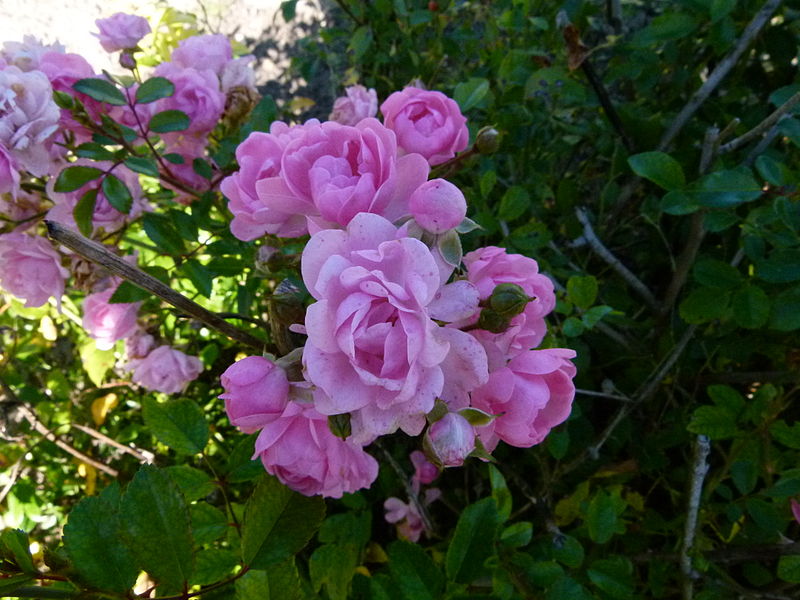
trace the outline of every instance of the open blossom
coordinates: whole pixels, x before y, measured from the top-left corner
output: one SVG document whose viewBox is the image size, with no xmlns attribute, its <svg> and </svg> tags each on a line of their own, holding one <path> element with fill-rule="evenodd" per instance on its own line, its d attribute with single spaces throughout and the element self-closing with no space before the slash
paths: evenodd
<svg viewBox="0 0 800 600">
<path fill-rule="evenodd" d="M 509 361 L 508 365 L 492 372 L 487 383 L 471 393 L 473 406 L 489 414 L 498 415 L 490 424 L 477 428 L 478 435 L 485 447 L 491 451 L 500 440 L 517 447 L 528 447 L 540 443 L 554 427 L 563 422 L 569 415 L 575 392 L 573 380 L 576 370 L 570 359 L 575 357 L 575 352 L 569 349 L 556 348 L 543 350 L 532 350 L 519 355 Z"/>
<path fill-rule="evenodd" d="M 167 345 L 163 345 L 154 349 L 143 359 L 129 362 L 129 366 L 133 371 L 131 380 L 149 390 L 172 394 L 182 391 L 187 384 L 198 377 L 203 367 L 201 361 L 196 357 L 188 355 Z"/>
<path fill-rule="evenodd" d="M 408 198 L 413 191 L 427 179 L 429 167 L 421 156 L 414 154 L 398 157 L 394 134 L 374 119 L 365 119 L 352 127 L 333 122 L 304 125 L 296 137 L 288 142 L 283 150 L 279 175 L 258 180 L 255 187 L 259 199 L 267 208 L 290 215 L 301 214 L 308 218 L 310 232 L 331 227 L 344 227 L 359 213 L 375 213 L 394 220 L 408 213 Z"/>
<path fill-rule="evenodd" d="M 425 157 L 432 166 L 445 162 L 467 148 L 469 137 L 466 121 L 455 101 L 438 91 L 430 91 L 411 86 L 389 96 L 380 107 L 386 127 L 395 132 L 398 145 L 407 152 L 418 153 Z"/>
<path fill-rule="evenodd" d="M 14 66 L 8 66 L 0 71 L 0 143 L 14 160 L 20 170 L 26 170 L 38 176 L 49 173 L 52 163 L 49 148 L 52 135 L 57 131 L 60 116 L 60 112 L 52 97 L 53 90 L 47 77 L 39 71 L 24 72 Z"/>
<path fill-rule="evenodd" d="M 125 348 L 128 359 L 140 359 L 146 357 L 155 346 L 155 341 L 152 335 L 148 334 L 142 330 L 137 330 L 132 334 L 125 338 Z"/>
<path fill-rule="evenodd" d="M 433 304 L 441 283 L 437 266 L 429 249 L 419 240 L 405 237 L 397 239 L 398 231 L 389 221 L 377 215 L 362 212 L 350 222 L 346 231 L 325 229 L 312 236 L 303 253 L 301 266 L 305 286 L 318 301 L 307 308 L 305 324 L 308 337 L 303 356 L 306 378 L 325 393 L 314 399 L 318 410 L 327 415 L 350 413 L 353 435 L 357 440 L 368 440 L 401 428 L 410 435 L 418 435 L 425 423 L 424 415 L 432 409 L 435 398 L 441 394 L 445 377 L 442 365 L 449 353 L 465 350 L 482 353 L 482 349 L 469 335 L 456 329 L 439 327 L 433 320 L 445 307 Z M 485 354 L 483 363 L 475 366 L 486 378 Z M 473 365 L 469 360 L 454 362 L 459 366 Z"/>
<path fill-rule="evenodd" d="M 232 60 L 232 50 L 230 42 L 226 36 L 221 34 L 204 34 L 189 37 L 180 41 L 177 48 L 172 52 L 171 59 L 172 63 L 182 68 L 205 69 L 212 71 L 215 75 L 220 76 L 227 63 Z"/>
<path fill-rule="evenodd" d="M 422 184 L 411 196 L 409 200 L 409 207 L 412 215 L 419 226 L 428 231 L 435 234 L 443 233 L 454 228 L 460 224 L 466 216 L 467 207 L 464 195 L 458 187 L 443 179 L 433 179 Z"/>
<path fill-rule="evenodd" d="M 101 45 L 106 52 L 114 52 L 122 50 L 135 48 L 141 39 L 151 31 L 148 21 L 144 17 L 118 12 L 110 17 L 94 21 L 100 32 L 92 35 L 98 37 Z"/>
<path fill-rule="evenodd" d="M 423 533 L 428 533 L 416 503 L 412 502 L 406 503 L 395 497 L 390 497 L 384 502 L 385 520 L 389 523 L 396 524 L 398 535 L 412 542 L 417 542 Z M 426 490 L 419 501 L 426 507 L 441 496 L 441 491 L 437 487 Z"/>
<path fill-rule="evenodd" d="M 265 425 L 255 443 L 255 457 L 260 458 L 266 470 L 292 489 L 307 496 L 316 495 L 338 498 L 345 493 L 351 493 L 371 485 L 378 473 L 378 462 L 360 446 L 349 440 L 343 440 L 333 435 L 328 426 L 327 417 L 321 414 L 309 403 L 291 401 L 277 419 Z"/>
<path fill-rule="evenodd" d="M 247 55 L 228 61 L 223 68 L 220 76 L 220 80 L 222 91 L 226 94 L 235 88 L 247 88 L 245 89 L 256 91 L 255 78 L 255 73 L 251 64 L 256 58 L 252 55 Z"/>
<path fill-rule="evenodd" d="M 69 272 L 60 265 L 60 256 L 45 238 L 15 232 L 0 235 L 0 287 L 26 301 L 25 307 L 36 307 L 44 305 L 50 297 L 54 297 L 59 304 L 64 291 L 64 282 Z"/>
<path fill-rule="evenodd" d="M 252 433 L 280 417 L 288 402 L 289 384 L 284 370 L 268 359 L 260 356 L 248 356 L 231 365 L 221 376 L 221 383 L 225 391 L 219 397 L 225 400 L 226 411 L 232 424 L 238 427 L 245 433 Z"/>
<path fill-rule="evenodd" d="M 48 52 L 65 53 L 65 47 L 59 43 L 45 44 L 31 35 L 23 35 L 23 42 L 9 41 L 3 43 L 3 47 L 0 51 L 0 61 L 4 60 L 6 64 L 16 66 L 22 71 L 26 72 L 38 69 L 41 57 Z"/>
<path fill-rule="evenodd" d="M 377 95 L 375 89 L 368 89 L 360 85 L 356 85 L 345 88 L 345 96 L 337 98 L 334 103 L 333 110 L 328 119 L 345 125 L 355 125 L 363 119 L 377 116 L 378 104 Z"/>
<path fill-rule="evenodd" d="M 0 144 L 0 195 L 8 193 L 15 197 L 19 189 L 20 178 L 16 163 L 12 155 L 1 142 Z"/>
<path fill-rule="evenodd" d="M 225 105 L 225 95 L 221 92 L 218 76 L 202 63 L 198 63 L 199 68 L 185 67 L 175 63 L 162 63 L 154 71 L 155 75 L 166 78 L 174 84 L 175 90 L 171 96 L 157 101 L 155 111 L 160 112 L 167 110 L 180 110 L 190 118 L 190 124 L 187 131 L 165 134 L 165 137 L 170 143 L 176 139 L 187 135 L 205 135 L 215 127 L 223 113 Z"/>
<path fill-rule="evenodd" d="M 85 299 L 83 305 L 83 327 L 96 342 L 97 349 L 107 350 L 113 347 L 116 341 L 130 337 L 137 329 L 136 319 L 141 302 L 127 303 L 109 303 L 110 298 L 116 290 L 116 285 L 106 290 L 88 295 Z"/>
</svg>

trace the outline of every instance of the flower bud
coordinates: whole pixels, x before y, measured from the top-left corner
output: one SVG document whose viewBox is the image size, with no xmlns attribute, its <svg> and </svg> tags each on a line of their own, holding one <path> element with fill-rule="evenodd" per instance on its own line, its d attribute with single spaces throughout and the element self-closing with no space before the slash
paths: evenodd
<svg viewBox="0 0 800 600">
<path fill-rule="evenodd" d="M 119 58 L 119 63 L 122 68 L 130 70 L 134 70 L 137 66 L 137 62 L 133 56 L 133 50 L 124 50 L 121 54 Z"/>
<path fill-rule="evenodd" d="M 280 417 L 288 401 L 289 384 L 284 371 L 270 360 L 260 356 L 249 356 L 234 363 L 221 375 L 221 383 L 225 391 L 220 397 L 225 400 L 226 411 L 232 424 L 238 427 L 245 433 L 252 433 Z"/>
<path fill-rule="evenodd" d="M 425 230 L 435 234 L 443 233 L 452 229 L 459 225 L 465 217 L 467 208 L 465 197 L 459 188 L 444 179 L 435 179 L 426 182 L 416 189 L 409 199 L 409 208 L 416 222 Z"/>
<path fill-rule="evenodd" d="M 494 312 L 501 316 L 509 319 L 523 312 L 527 303 L 534 299 L 527 295 L 521 286 L 513 283 L 501 283 L 495 287 L 489 299 L 489 305 Z"/>
<path fill-rule="evenodd" d="M 482 308 L 479 319 L 477 323 L 477 328 L 488 331 L 492 333 L 502 333 L 509 327 L 510 319 L 499 314 L 489 308 Z"/>
<path fill-rule="evenodd" d="M 433 463 L 444 467 L 453 466 L 461 466 L 465 458 L 475 449 L 475 433 L 473 428 L 465 418 L 458 414 L 451 412 L 430 426 L 423 441 L 426 452 Z"/>
<path fill-rule="evenodd" d="M 478 151 L 482 154 L 491 154 L 499 150 L 501 134 L 494 127 L 488 126 L 482 128 L 478 133 L 476 137 L 475 145 Z"/>
</svg>

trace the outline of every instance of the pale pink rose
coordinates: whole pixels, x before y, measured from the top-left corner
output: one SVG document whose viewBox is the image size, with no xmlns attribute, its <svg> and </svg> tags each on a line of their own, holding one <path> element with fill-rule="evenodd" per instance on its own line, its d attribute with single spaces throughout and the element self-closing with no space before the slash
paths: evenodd
<svg viewBox="0 0 800 600">
<path fill-rule="evenodd" d="M 286 214 L 301 214 L 307 216 L 311 233 L 326 228 L 346 226 L 356 214 L 366 212 L 382 215 L 392 221 L 408 213 L 408 199 L 412 192 L 427 179 L 428 165 L 422 157 L 414 153 L 398 158 L 394 134 L 374 119 L 365 119 L 352 127 L 333 122 L 304 126 L 297 137 L 289 141 L 282 153 L 280 175 L 257 180 L 256 187 L 258 198 L 270 209 Z"/>
<path fill-rule="evenodd" d="M 360 213 L 352 220 L 346 230 L 323 230 L 313 235 L 302 254 L 301 267 L 304 281 L 312 296 L 319 301 L 307 308 L 305 324 L 308 337 L 303 356 L 306 378 L 325 393 L 314 399 L 318 410 L 327 415 L 350 413 L 354 439 L 362 441 L 400 429 L 411 435 L 417 435 L 424 426 L 426 414 L 432 409 L 435 398 L 441 394 L 445 375 L 441 365 L 450 352 L 460 352 L 463 346 L 482 351 L 469 335 L 457 330 L 439 327 L 431 318 L 428 307 L 436 296 L 440 283 L 438 269 L 429 249 L 417 239 L 405 237 L 397 239 L 398 231 L 387 219 L 369 213 Z M 456 361 L 460 367 L 470 363 Z"/>
<path fill-rule="evenodd" d="M 38 71 L 24 72 L 14 66 L 8 66 L 0 71 L 0 145 L 4 146 L 7 153 L 13 157 L 18 169 L 28 171 L 37 176 L 47 175 L 53 166 L 50 151 L 53 135 L 58 129 L 60 112 L 52 97 L 53 90 L 46 76 Z"/>
<path fill-rule="evenodd" d="M 148 21 L 144 17 L 118 12 L 110 17 L 94 20 L 100 32 L 91 34 L 98 37 L 101 45 L 105 51 L 110 53 L 122 50 L 136 48 L 140 40 L 151 31 Z"/>
<path fill-rule="evenodd" d="M 255 74 L 251 63 L 255 60 L 255 56 L 251 55 L 247 55 L 228 61 L 225 65 L 220 75 L 220 80 L 222 91 L 226 94 L 235 88 L 245 88 L 251 90 L 256 91 L 255 78 Z"/>
<path fill-rule="evenodd" d="M 36 307 L 44 305 L 50 297 L 54 297 L 59 305 L 64 291 L 64 282 L 69 273 L 61 264 L 60 256 L 46 238 L 16 232 L 0 235 L 0 287 L 26 301 L 25 307 Z"/>
<path fill-rule="evenodd" d="M 19 190 L 20 176 L 14 158 L 6 148 L 4 144 L 0 143 L 0 195 L 5 194 L 10 194 L 15 198 Z"/>
<path fill-rule="evenodd" d="M 380 107 L 386 127 L 395 132 L 398 145 L 407 152 L 418 153 L 425 157 L 432 166 L 442 164 L 467 148 L 469 136 L 465 118 L 461 113 L 457 103 L 441 92 L 424 90 L 416 87 L 407 87 L 403 90 L 394 93 L 387 98 Z"/>
<path fill-rule="evenodd" d="M 165 77 L 174 84 L 175 90 L 173 94 L 154 103 L 154 112 L 161 112 L 167 110 L 180 110 L 190 118 L 190 124 L 187 131 L 168 133 L 162 136 L 171 143 L 184 136 L 191 135 L 205 135 L 215 127 L 223 113 L 225 105 L 225 96 L 220 89 L 219 81 L 215 73 L 201 63 L 197 64 L 199 68 L 182 67 L 174 63 L 162 63 L 153 71 L 156 76 Z"/>
<path fill-rule="evenodd" d="M 224 399 L 227 414 L 232 424 L 246 433 L 253 433 L 280 416 L 288 403 L 289 384 L 284 370 L 268 359 L 260 356 L 248 356 L 234 363 L 221 375 L 221 384 L 225 391 L 219 398 Z"/>
<path fill-rule="evenodd" d="M 115 286 L 103 291 L 87 295 L 83 304 L 83 326 L 91 338 L 95 339 L 97 348 L 101 350 L 107 350 L 113 347 L 115 342 L 133 335 L 137 329 L 136 317 L 142 302 L 126 303 L 109 303 L 110 298 L 116 290 L 117 286 Z"/>
<path fill-rule="evenodd" d="M 439 470 L 435 465 L 428 461 L 423 452 L 416 450 L 410 454 L 410 459 L 415 468 L 414 474 L 412 477 L 412 481 L 424 485 L 430 484 L 440 475 Z"/>
<path fill-rule="evenodd" d="M 167 345 L 162 345 L 151 351 L 144 359 L 129 362 L 129 368 L 133 368 L 132 381 L 139 384 L 147 390 L 171 394 L 181 392 L 189 382 L 197 378 L 203 368 L 201 361 L 196 357 L 188 355 Z"/>
<path fill-rule="evenodd" d="M 538 346 L 546 334 L 545 316 L 552 311 L 555 306 L 554 286 L 550 279 L 538 272 L 538 265 L 534 259 L 517 254 L 509 254 L 502 248 L 489 246 L 476 250 L 465 255 L 463 261 L 467 268 L 468 280 L 477 287 L 482 301 L 490 297 L 496 285 L 503 283 L 511 283 L 519 285 L 527 295 L 534 298 L 525 308 L 522 313 L 512 318 L 508 329 L 504 332 L 497 334 L 475 329 L 472 333 L 485 347 L 490 359 L 490 370 L 498 363 L 492 358 L 498 356 L 502 357 L 501 363 L 505 365 L 505 359 Z M 475 323 L 479 317 L 477 313 L 468 323 Z"/>
<path fill-rule="evenodd" d="M 273 475 L 290 488 L 306 496 L 319 495 L 336 498 L 370 486 L 377 476 L 379 464 L 361 446 L 334 436 L 329 429 L 326 417 L 315 410 L 312 404 L 291 401 L 278 419 L 266 424 L 256 440 L 254 458 L 259 457 L 268 473 Z"/>
<path fill-rule="evenodd" d="M 15 66 L 25 72 L 37 70 L 42 56 L 47 52 L 51 52 L 65 53 L 65 47 L 59 43 L 45 44 L 31 35 L 24 35 L 22 42 L 7 41 L 3 43 L 3 47 L 0 51 L 0 60 L 4 60 L 7 64 Z"/>
<path fill-rule="evenodd" d="M 328 119 L 344 125 L 355 125 L 363 119 L 377 116 L 378 106 L 377 92 L 373 89 L 368 89 L 360 85 L 346 87 L 344 97 L 337 98 L 334 103 L 333 110 Z"/>
<path fill-rule="evenodd" d="M 125 346 L 127 358 L 132 360 L 144 358 L 155 346 L 155 341 L 153 337 L 142 330 L 138 330 L 125 339 Z"/>
<path fill-rule="evenodd" d="M 218 76 L 222 74 L 224 67 L 232 58 L 232 50 L 230 42 L 226 36 L 219 34 L 204 34 L 186 38 L 180 41 L 177 48 L 172 52 L 171 59 L 172 63 L 182 68 L 204 69 L 212 71 Z"/>
<path fill-rule="evenodd" d="M 409 207 L 412 215 L 419 226 L 429 232 L 436 234 L 443 233 L 454 228 L 461 223 L 466 216 L 467 207 L 464 195 L 458 187 L 443 179 L 435 179 L 426 182 L 414 191 L 409 200 Z"/>
<path fill-rule="evenodd" d="M 509 361 L 508 365 L 491 373 L 487 383 L 472 393 L 472 406 L 491 415 L 498 415 L 490 424 L 477 428 L 478 435 L 486 448 L 491 451 L 500 440 L 517 447 L 528 447 L 542 442 L 552 428 L 565 421 L 569 415 L 575 392 L 573 381 L 576 369 L 569 359 L 574 358 L 576 354 L 572 349 L 553 348 L 544 350 L 532 350 L 519 355 Z"/>
<path fill-rule="evenodd" d="M 34 218 L 42 212 L 42 198 L 37 194 L 31 193 L 18 189 L 15 194 L 13 190 L 11 194 L 4 196 L 0 192 L 0 214 L 4 216 L 11 221 L 17 222 L 12 231 L 21 232 L 37 227 L 40 219 Z"/>
<path fill-rule="evenodd" d="M 793 498 L 790 501 L 791 511 L 794 518 L 797 523 L 800 523 L 800 502 Z"/>
<path fill-rule="evenodd" d="M 417 542 L 423 533 L 429 535 L 415 502 L 406 503 L 395 497 L 391 497 L 384 502 L 385 520 L 389 523 L 396 524 L 397 532 L 400 537 L 412 542 Z M 424 495 L 420 498 L 420 502 L 426 507 L 441 496 L 441 491 L 437 488 L 432 488 L 425 491 Z"/>
<path fill-rule="evenodd" d="M 444 467 L 462 466 L 466 457 L 475 449 L 475 431 L 471 424 L 462 416 L 455 412 L 449 412 L 440 419 L 436 421 L 429 427 L 424 440 L 425 447 L 434 462 Z"/>
<path fill-rule="evenodd" d="M 55 203 L 47 215 L 47 219 L 66 225 L 73 229 L 77 228 L 73 213 L 76 205 L 85 193 L 94 189 L 98 190 L 93 214 L 92 223 L 94 228 L 102 228 L 107 232 L 115 231 L 139 217 L 142 213 L 151 209 L 145 198 L 136 174 L 123 165 L 119 165 L 110 172 L 119 178 L 127 187 L 132 197 L 132 204 L 129 214 L 121 213 L 109 203 L 101 189 L 102 178 L 94 179 L 75 191 L 64 193 L 54 192 L 55 179 L 51 179 L 47 184 L 48 196 Z M 102 161 L 91 161 L 87 159 L 80 159 L 68 166 L 90 166 L 105 170 L 111 167 L 113 163 Z"/>
</svg>

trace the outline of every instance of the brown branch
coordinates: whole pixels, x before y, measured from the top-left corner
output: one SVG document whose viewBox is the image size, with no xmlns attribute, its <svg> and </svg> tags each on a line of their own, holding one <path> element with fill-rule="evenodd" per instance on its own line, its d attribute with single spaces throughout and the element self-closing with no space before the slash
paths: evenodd
<svg viewBox="0 0 800 600">
<path fill-rule="evenodd" d="M 125 445 L 96 430 L 84 425 L 76 423 L 70 423 L 71 427 L 83 432 L 93 437 L 99 441 L 114 447 L 133 456 L 142 463 L 151 463 L 155 456 L 148 452 L 149 456 L 144 453 L 147 451 L 142 451 Z"/>
<path fill-rule="evenodd" d="M 760 123 L 741 136 L 724 145 L 720 146 L 719 153 L 724 153 L 732 151 L 753 140 L 766 132 L 770 129 L 787 113 L 800 101 L 800 92 L 797 92 Z"/>
<path fill-rule="evenodd" d="M 69 248 L 86 260 L 104 267 L 114 274 L 151 293 L 212 328 L 234 340 L 263 352 L 267 343 L 233 326 L 223 319 L 170 288 L 166 284 L 124 261 L 102 245 L 86 238 L 53 221 L 45 221 L 50 237 Z"/>
</svg>

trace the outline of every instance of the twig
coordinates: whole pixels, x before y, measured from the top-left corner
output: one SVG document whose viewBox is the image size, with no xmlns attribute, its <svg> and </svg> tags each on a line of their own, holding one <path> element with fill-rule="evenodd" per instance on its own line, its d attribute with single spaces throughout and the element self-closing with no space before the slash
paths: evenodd
<svg viewBox="0 0 800 600">
<path fill-rule="evenodd" d="M 22 456 L 14 463 L 8 476 L 9 480 L 8 481 L 0 493 L 0 503 L 2 503 L 7 495 L 12 489 L 21 473 L 25 471 L 22 467 Z"/>
<path fill-rule="evenodd" d="M 576 388 L 576 393 L 582 395 L 589 396 L 598 397 L 616 400 L 624 402 L 630 402 L 633 400 L 625 396 L 608 393 L 604 392 L 600 392 Z"/>
<path fill-rule="evenodd" d="M 679 564 L 683 578 L 682 592 L 684 600 L 693 600 L 694 579 L 698 576 L 692 566 L 691 551 L 694 544 L 703 485 L 709 466 L 707 460 L 710 450 L 710 441 L 708 437 L 703 435 L 698 435 L 695 442 L 693 466 L 689 489 L 689 496 L 683 542 L 681 547 Z"/>
<path fill-rule="evenodd" d="M 788 115 L 784 115 L 749 153 L 743 163 L 746 166 L 751 166 L 754 162 L 770 145 L 780 133 L 780 124 L 784 119 L 788 118 Z"/>
<path fill-rule="evenodd" d="M 93 437 L 101 442 L 112 446 L 133 456 L 142 463 L 152 463 L 155 457 L 152 453 L 146 451 L 142 451 L 125 445 L 102 433 L 82 424 L 74 423 L 70 423 L 71 427 L 83 432 Z"/>
<path fill-rule="evenodd" d="M 581 64 L 581 68 L 596 94 L 610 123 L 621 139 L 627 151 L 631 154 L 635 152 L 635 147 L 622 122 L 601 79 L 597 74 L 587 57 Z"/>
<path fill-rule="evenodd" d="M 151 293 L 214 329 L 241 343 L 261 351 L 268 345 L 262 341 L 230 324 L 223 319 L 187 298 L 152 276 L 125 262 L 102 245 L 87 239 L 56 222 L 45 221 L 50 238 L 66 246 L 88 261 L 98 264 L 135 285 Z"/>
<path fill-rule="evenodd" d="M 767 22 L 781 3 L 781 0 L 767 0 L 759 11 L 745 28 L 735 47 L 717 66 L 676 117 L 662 138 L 658 146 L 658 150 L 665 151 L 689 120 L 732 69 L 751 42 Z"/>
<path fill-rule="evenodd" d="M 587 242 L 598 255 L 606 262 L 642 297 L 651 308 L 658 309 L 658 303 L 650 290 L 626 267 L 604 246 L 595 233 L 585 211 L 580 208 L 576 208 L 575 212 L 578 219 L 583 226 L 583 234 Z"/>
<path fill-rule="evenodd" d="M 787 113 L 800 101 L 800 92 L 797 92 L 760 123 L 741 136 L 724 145 L 720 146 L 719 153 L 725 153 L 734 150 L 751 141 L 769 130 Z"/>
<path fill-rule="evenodd" d="M 735 564 L 753 561 L 761 562 L 774 560 L 784 555 L 800 555 L 800 542 L 792 542 L 790 543 L 760 544 L 749 546 L 731 546 L 703 552 L 703 557 L 714 564 Z M 633 563 L 649 563 L 653 561 L 678 562 L 682 559 L 679 553 L 651 552 L 646 552 L 630 557 Z"/>
</svg>

